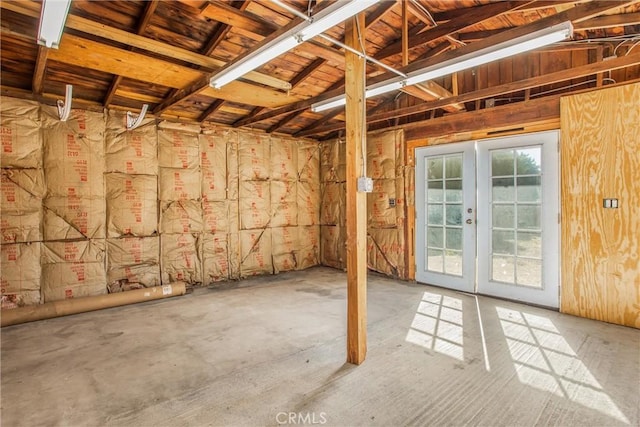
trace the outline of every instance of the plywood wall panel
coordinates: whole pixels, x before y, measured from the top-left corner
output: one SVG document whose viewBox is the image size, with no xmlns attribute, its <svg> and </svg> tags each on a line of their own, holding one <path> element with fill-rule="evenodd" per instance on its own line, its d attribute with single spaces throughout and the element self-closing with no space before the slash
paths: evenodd
<svg viewBox="0 0 640 427">
<path fill-rule="evenodd" d="M 580 316 L 640 328 L 640 84 L 633 84 L 563 98 L 561 102 L 562 156 L 562 288 L 561 311 Z M 603 209 L 603 198 L 618 198 L 619 209 Z"/>
</svg>

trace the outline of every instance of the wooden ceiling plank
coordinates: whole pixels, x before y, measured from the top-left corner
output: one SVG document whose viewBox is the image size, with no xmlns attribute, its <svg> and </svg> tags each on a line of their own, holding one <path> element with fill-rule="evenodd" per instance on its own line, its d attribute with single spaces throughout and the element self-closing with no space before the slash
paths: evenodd
<svg viewBox="0 0 640 427">
<path fill-rule="evenodd" d="M 493 18 L 522 5 L 522 2 L 509 1 L 492 3 L 467 9 L 467 13 L 458 19 L 451 20 L 436 27 L 431 28 L 411 38 L 409 48 L 411 49 L 457 32 L 463 29 L 488 19 Z M 402 40 L 399 40 L 380 50 L 374 57 L 379 60 L 401 53 L 402 49 Z"/>
<path fill-rule="evenodd" d="M 32 90 L 36 95 L 41 95 L 43 91 L 43 86 L 46 68 L 46 64 L 49 51 L 49 49 L 43 46 L 38 46 L 38 50 L 34 72 L 32 80 Z"/>
<path fill-rule="evenodd" d="M 640 24 L 640 12 L 635 12 L 635 13 L 611 15 L 600 16 L 576 23 L 574 26 L 574 30 L 584 31 L 616 27 L 619 26 L 636 25 Z"/>
<path fill-rule="evenodd" d="M 366 120 L 368 124 L 421 113 L 455 103 L 463 103 L 497 96 L 505 94 L 557 83 L 564 81 L 583 77 L 606 71 L 633 66 L 640 64 L 640 52 L 635 54 L 614 59 L 585 65 L 544 75 L 477 90 L 446 99 L 427 102 L 426 103 L 368 116 Z M 345 124 L 337 123 L 320 127 L 303 132 L 299 132 L 297 136 L 304 137 L 342 129 Z"/>
<path fill-rule="evenodd" d="M 198 122 L 202 122 L 206 120 L 207 118 L 219 109 L 221 108 L 225 101 L 221 99 L 217 99 L 197 118 Z"/>
<path fill-rule="evenodd" d="M 137 29 L 137 34 L 142 35 L 150 21 L 157 8 L 159 0 L 152 0 L 147 2 L 146 1 L 146 6 L 142 16 L 138 24 Z M 107 107 L 111 104 L 117 90 L 122 80 L 122 76 L 119 75 L 114 77 L 108 90 L 104 100 L 104 106 Z M 129 50 L 133 50 L 135 48 L 129 47 Z"/>
</svg>

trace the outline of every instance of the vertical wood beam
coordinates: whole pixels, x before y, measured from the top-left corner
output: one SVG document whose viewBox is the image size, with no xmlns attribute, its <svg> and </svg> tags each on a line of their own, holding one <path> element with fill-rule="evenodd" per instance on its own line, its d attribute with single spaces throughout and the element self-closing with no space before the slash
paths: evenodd
<svg viewBox="0 0 640 427">
<path fill-rule="evenodd" d="M 364 120 L 365 99 L 364 60 L 351 52 L 345 51 L 346 130 L 346 240 L 347 262 L 347 362 L 359 365 L 366 359 L 366 298 L 367 276 L 366 241 L 367 224 L 366 213 L 367 204 L 366 193 L 357 192 L 357 178 L 363 174 L 364 165 L 362 153 L 365 148 L 366 130 Z M 364 13 L 345 21 L 345 43 L 356 50 L 360 50 L 358 27 L 364 31 L 365 26 Z"/>
<path fill-rule="evenodd" d="M 407 1 L 402 1 L 402 23 L 401 32 L 402 32 L 401 36 L 402 40 L 402 66 L 408 65 L 409 36 L 408 33 L 408 18 Z"/>
</svg>

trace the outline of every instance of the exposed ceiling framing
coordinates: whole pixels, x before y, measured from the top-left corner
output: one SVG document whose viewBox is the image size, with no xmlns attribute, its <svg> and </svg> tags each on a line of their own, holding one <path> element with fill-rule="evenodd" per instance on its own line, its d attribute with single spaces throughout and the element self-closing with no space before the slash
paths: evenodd
<svg viewBox="0 0 640 427">
<path fill-rule="evenodd" d="M 41 5 L 39 1 L 0 2 L 2 41 L 0 56 L 2 71 L 2 94 L 53 102 L 64 95 L 65 84 L 74 84 L 74 106 L 85 108 L 139 109 L 146 102 L 156 117 L 214 123 L 319 139 L 335 136 L 344 130 L 344 108 L 316 114 L 309 109 L 312 103 L 344 93 L 344 52 L 339 46 L 316 37 L 219 90 L 208 87 L 209 76 L 300 19 L 267 0 L 96 1 L 74 0 L 59 49 L 48 49 L 35 43 Z M 367 54 L 398 70 L 409 71 L 491 45 L 511 36 L 565 20 L 573 21 L 575 32 L 572 40 L 469 70 L 368 100 L 367 124 L 370 130 L 398 126 L 410 129 L 427 129 L 430 120 L 446 116 L 465 115 L 508 104 L 538 103 L 561 94 L 640 78 L 640 0 L 587 1 L 385 0 L 366 11 L 364 35 Z M 325 6 L 328 1 L 286 0 L 288 4 L 305 13 Z M 389 72 L 373 64 L 367 64 L 367 84 L 389 78 Z M 334 39 L 344 41 L 344 24 L 326 32 Z"/>
</svg>

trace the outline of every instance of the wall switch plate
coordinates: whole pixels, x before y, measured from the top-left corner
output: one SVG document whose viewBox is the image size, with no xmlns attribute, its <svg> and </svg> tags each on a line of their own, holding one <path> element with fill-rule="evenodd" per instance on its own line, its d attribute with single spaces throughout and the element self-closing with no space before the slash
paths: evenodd
<svg viewBox="0 0 640 427">
<path fill-rule="evenodd" d="M 617 209 L 619 206 L 618 199 L 612 198 L 606 198 L 604 199 L 603 200 L 603 207 L 606 208 L 612 208 Z"/>
<path fill-rule="evenodd" d="M 373 182 L 372 178 L 366 177 L 358 177 L 357 182 L 357 188 L 358 192 L 362 192 L 369 193 L 373 191 Z"/>
</svg>

